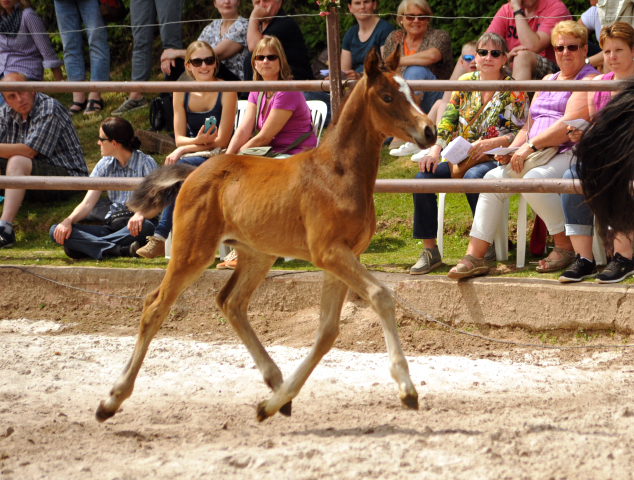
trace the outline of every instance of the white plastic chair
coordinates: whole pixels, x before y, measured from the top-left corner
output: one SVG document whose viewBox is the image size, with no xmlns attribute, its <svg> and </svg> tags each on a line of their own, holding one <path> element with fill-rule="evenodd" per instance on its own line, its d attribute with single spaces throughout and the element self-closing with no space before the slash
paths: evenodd
<svg viewBox="0 0 634 480">
<path fill-rule="evenodd" d="M 313 130 L 317 138 L 317 145 L 319 145 L 320 136 L 322 132 L 326 118 L 327 114 L 327 105 L 325 102 L 318 100 L 308 100 L 307 103 L 310 110 L 313 124 Z"/>
</svg>

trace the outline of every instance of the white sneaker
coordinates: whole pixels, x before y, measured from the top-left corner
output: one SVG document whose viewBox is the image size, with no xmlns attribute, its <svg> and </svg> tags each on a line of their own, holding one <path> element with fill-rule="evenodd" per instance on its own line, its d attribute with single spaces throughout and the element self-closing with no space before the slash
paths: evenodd
<svg viewBox="0 0 634 480">
<path fill-rule="evenodd" d="M 430 148 L 422 150 L 421 151 L 415 154 L 411 157 L 411 160 L 418 163 L 423 157 L 428 155 L 430 151 Z"/>
<path fill-rule="evenodd" d="M 408 142 L 400 146 L 399 148 L 390 150 L 390 155 L 395 156 L 407 156 L 418 153 L 421 149 L 417 147 L 414 143 Z"/>
</svg>

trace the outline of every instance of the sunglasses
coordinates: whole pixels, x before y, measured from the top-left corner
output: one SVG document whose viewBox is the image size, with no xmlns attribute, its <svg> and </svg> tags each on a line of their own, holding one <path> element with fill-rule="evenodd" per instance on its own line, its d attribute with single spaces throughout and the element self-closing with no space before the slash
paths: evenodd
<svg viewBox="0 0 634 480">
<path fill-rule="evenodd" d="M 473 61 L 475 57 L 474 55 L 463 55 L 462 57 L 465 62 L 469 63 Z"/>
<path fill-rule="evenodd" d="M 279 59 L 279 56 L 274 54 L 270 54 L 272 55 L 256 55 L 254 60 L 262 62 L 265 59 L 269 60 L 271 62 L 275 61 Z"/>
<path fill-rule="evenodd" d="M 477 49 L 477 54 L 483 58 L 487 56 L 490 53 L 493 58 L 499 58 L 502 54 L 503 56 L 503 51 L 501 50 L 495 50 Z"/>
<path fill-rule="evenodd" d="M 429 16 L 427 15 L 404 15 L 403 18 L 411 22 L 415 21 L 416 20 L 424 21 L 429 19 Z"/>
<path fill-rule="evenodd" d="M 563 53 L 566 49 L 570 52 L 574 52 L 578 51 L 581 47 L 583 45 L 577 45 L 573 44 L 571 45 L 560 45 L 554 46 L 554 50 L 559 53 Z"/>
<path fill-rule="evenodd" d="M 198 68 L 198 67 L 202 66 L 203 62 L 208 66 L 212 66 L 216 63 L 216 59 L 213 55 L 205 58 L 191 58 L 188 62 L 193 66 Z"/>
<path fill-rule="evenodd" d="M 111 139 L 107 138 L 98 137 L 99 141 L 103 142 L 110 141 L 110 140 Z"/>
</svg>

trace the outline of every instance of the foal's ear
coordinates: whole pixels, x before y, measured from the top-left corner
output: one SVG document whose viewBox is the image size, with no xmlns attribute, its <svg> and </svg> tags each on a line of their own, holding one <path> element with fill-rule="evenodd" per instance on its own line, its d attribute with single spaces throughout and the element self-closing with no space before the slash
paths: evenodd
<svg viewBox="0 0 634 480">
<path fill-rule="evenodd" d="M 385 64 L 385 65 L 389 70 L 394 72 L 398 69 L 401 55 L 400 48 L 396 48 L 392 54 L 386 59 Z"/>
<path fill-rule="evenodd" d="M 381 59 L 376 47 L 372 47 L 366 56 L 364 63 L 364 68 L 365 74 L 370 82 L 379 75 L 381 74 Z"/>
</svg>

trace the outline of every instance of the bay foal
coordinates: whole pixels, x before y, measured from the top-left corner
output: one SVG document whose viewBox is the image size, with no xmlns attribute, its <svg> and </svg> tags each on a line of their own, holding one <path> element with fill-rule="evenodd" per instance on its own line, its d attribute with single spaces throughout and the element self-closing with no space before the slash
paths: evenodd
<svg viewBox="0 0 634 480">
<path fill-rule="evenodd" d="M 404 405 L 414 409 L 418 407 L 418 399 L 397 334 L 394 303 L 388 290 L 364 269 L 357 259 L 367 248 L 375 231 L 374 187 L 378 169 L 380 148 L 386 136 L 391 135 L 416 143 L 421 149 L 432 145 L 436 138 L 434 125 L 413 101 L 413 93 L 401 77 L 395 74 L 400 55 L 398 49 L 383 65 L 376 51 L 369 53 L 365 61 L 365 75 L 352 91 L 337 122 L 319 147 L 284 160 L 232 155 L 213 157 L 190 175 L 191 169 L 177 165 L 160 169 L 146 179 L 129 203 L 130 207 L 150 218 L 162 208 L 168 195 L 173 194 L 184 180 L 175 207 L 172 254 L 166 274 L 160 286 L 146 297 L 134 352 L 107 400 L 101 402 L 95 416 L 101 422 L 115 414 L 122 402 L 131 395 L 135 381 L 150 342 L 161 326 L 175 300 L 213 261 L 220 242 L 231 245 L 239 252 L 237 267 L 216 298 L 217 304 L 249 351 L 267 384 L 275 394 L 257 407 L 257 418 L 261 421 L 278 412 L 291 415 L 290 404 L 322 357 L 330 350 L 339 332 L 339 316 L 349 287 L 370 303 L 380 316 L 388 352 L 390 373 L 398 385 L 400 398 Z M 256 336 L 247 319 L 249 298 L 279 256 L 304 259 L 323 269 L 324 275 L 319 325 L 316 341 L 306 358 L 286 381 Z"/>
</svg>

